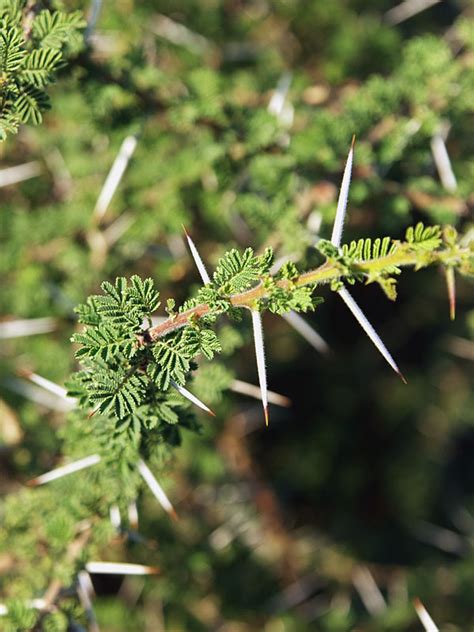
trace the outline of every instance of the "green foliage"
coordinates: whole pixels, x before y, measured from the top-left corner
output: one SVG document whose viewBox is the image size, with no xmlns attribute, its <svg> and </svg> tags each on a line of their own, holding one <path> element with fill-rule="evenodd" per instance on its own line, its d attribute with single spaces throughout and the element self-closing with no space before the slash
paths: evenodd
<svg viewBox="0 0 474 632">
<path fill-rule="evenodd" d="M 161 567 L 160 577 L 144 578 L 139 601 L 130 608 L 131 579 L 117 596 L 114 582 L 100 578 L 94 605 L 101 629 L 243 629 L 406 631 L 418 626 L 411 600 L 420 596 L 440 628 L 472 629 L 472 560 L 459 526 L 474 509 L 469 470 L 474 405 L 468 361 L 473 320 L 467 276 L 472 274 L 472 116 L 473 110 L 472 21 L 466 3 L 437 4 L 399 25 L 391 26 L 386 13 L 395 3 L 334 0 L 330 6 L 310 0 L 246 4 L 192 0 L 152 3 L 103 3 L 98 24 L 90 22 L 85 45 L 80 7 L 89 17 L 91 3 L 1 1 L 1 135 L 14 133 L 24 121 L 31 125 L 1 147 L 8 167 L 31 161 L 40 175 L 2 188 L 0 335 L 17 319 L 48 318 L 47 333 L 0 340 L 0 440 L 4 460 L 0 534 L 1 602 L 12 609 L 0 626 L 10 630 L 86 628 L 87 617 L 76 595 L 77 574 L 90 559 L 149 563 Z M 290 398 L 292 408 L 270 406 L 270 427 L 264 433 L 260 403 L 235 388 L 239 381 L 257 382 L 248 308 L 280 314 L 295 310 L 328 341 L 331 357 L 318 357 L 283 320 L 263 313 L 269 388 Z M 407 376 L 406 387 L 381 368 L 377 355 L 328 290 L 347 284 Z M 344 246 L 339 250 L 323 239 L 330 234 L 345 157 L 353 133 L 357 138 Z M 132 135 L 139 141 L 108 207 L 100 219 L 91 211 L 124 139 Z M 360 284 L 375 282 L 393 299 L 399 272 L 431 265 L 457 275 L 458 315 L 450 324 L 443 276 L 432 270 L 419 274 L 404 273 L 397 306 Z M 100 463 L 36 489 L 23 489 L 23 483 L 45 471 L 91 454 L 101 455 Z M 353 580 L 359 569 L 368 567 L 388 605 L 376 617 L 365 611 Z M 148 464 L 180 513 L 179 524 L 168 521 L 136 469 L 139 458 Z M 182 223 L 191 230 L 211 274 L 212 283 L 202 287 L 182 242 Z M 449 541 L 462 543 L 454 556 L 419 540 L 426 523 L 457 531 Z M 67 403 L 17 375 L 32 371 L 68 388 L 78 407 L 66 416 Z M 457 186 L 446 188 L 432 155 L 433 136 L 444 138 Z M 62 587 L 51 612 L 39 612 L 30 606 L 58 579 Z M 205 418 L 172 384 L 184 387 L 215 409 L 216 419 Z M 268 109 L 277 85 L 292 75 L 279 116 Z M 303 583 L 302 603 L 294 605 L 288 598 L 294 581 Z M 121 515 L 120 535 L 110 523 L 109 511 L 116 504 Z M 132 500 L 138 504 L 139 534 L 128 513 Z M 270 246 L 276 262 L 292 260 L 270 275 Z M 70 546 L 85 535 L 81 550 L 72 560 Z M 328 302 L 314 314 L 309 313 L 323 299 Z"/>
<path fill-rule="evenodd" d="M 36 7 L 32 8 L 29 3 L 18 3 L 14 0 L 8 0 L 0 5 L 0 140 L 5 140 L 7 134 L 17 133 L 20 124 L 30 122 L 37 126 L 42 122 L 43 112 L 50 107 L 49 98 L 44 89 L 53 82 L 67 55 L 66 48 L 79 44 L 79 32 L 86 24 L 80 12 L 49 11 L 49 9 L 40 10 Z"/>
</svg>

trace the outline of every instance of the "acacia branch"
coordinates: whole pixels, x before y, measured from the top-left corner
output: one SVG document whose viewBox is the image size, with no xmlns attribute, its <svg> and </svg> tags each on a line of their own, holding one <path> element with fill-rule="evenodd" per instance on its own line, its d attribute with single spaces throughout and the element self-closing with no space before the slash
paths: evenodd
<svg viewBox="0 0 474 632">
<path fill-rule="evenodd" d="M 276 286 L 283 289 L 288 289 L 292 286 L 320 285 L 337 280 L 357 276 L 367 278 L 373 275 L 380 275 L 396 267 L 411 267 L 431 265 L 435 263 L 439 263 L 445 266 L 458 267 L 470 254 L 469 248 L 459 248 L 454 249 L 450 247 L 427 253 L 409 250 L 410 244 L 402 242 L 395 251 L 383 257 L 366 261 L 354 263 L 348 268 L 336 260 L 328 260 L 319 267 L 301 274 L 297 278 L 292 280 L 282 279 L 275 281 Z M 163 322 L 145 331 L 141 337 L 144 342 L 152 342 L 189 324 L 191 320 L 198 319 L 211 313 L 209 305 L 203 303 L 178 314 L 173 315 Z M 229 303 L 234 307 L 252 308 L 258 300 L 266 298 L 270 292 L 261 281 L 257 286 L 243 292 L 228 296 Z"/>
</svg>

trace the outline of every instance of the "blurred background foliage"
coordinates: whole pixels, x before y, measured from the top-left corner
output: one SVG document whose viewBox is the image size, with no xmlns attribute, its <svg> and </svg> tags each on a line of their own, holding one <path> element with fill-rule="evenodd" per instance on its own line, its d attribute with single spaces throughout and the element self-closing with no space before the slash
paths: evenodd
<svg viewBox="0 0 474 632">
<path fill-rule="evenodd" d="M 278 254 L 311 265 L 315 240 L 329 236 L 340 178 L 352 134 L 358 137 L 345 240 L 388 234 L 397 239 L 415 222 L 453 224 L 461 232 L 469 232 L 473 206 L 474 4 L 469 0 L 444 0 L 410 17 L 388 0 L 167 0 L 103 2 L 96 25 L 91 18 L 101 3 L 61 1 L 48 6 L 83 11 L 89 20 L 84 43 L 61 71 L 50 93 L 52 107 L 39 127 L 24 127 L 0 147 L 3 170 L 30 162 L 30 175 L 15 183 L 1 170 L 0 326 L 17 319 L 49 318 L 49 332 L 32 336 L 0 335 L 1 488 L 25 530 L 36 516 L 59 510 L 41 489 L 14 500 L 26 480 L 58 464 L 67 416 L 54 401 L 45 401 L 17 372 L 29 369 L 62 385 L 75 366 L 69 338 L 76 329 L 73 307 L 115 275 L 153 276 L 163 297 L 183 302 L 200 281 L 182 237 L 184 223 L 210 268 L 227 248 L 252 246 L 259 253 L 270 244 Z M 161 567 L 158 579 L 94 577 L 96 613 L 102 630 L 332 631 L 420 631 L 412 600 L 419 597 L 443 630 L 454 632 L 472 628 L 474 572 L 474 405 L 472 390 L 474 310 L 471 285 L 459 281 L 457 319 L 450 323 L 444 277 L 429 269 L 402 275 L 397 303 L 391 305 L 376 286 L 353 289 L 409 380 L 407 386 L 397 381 L 348 313 L 331 293 L 309 320 L 329 344 L 332 352 L 321 356 L 279 317 L 264 315 L 270 388 L 291 398 L 291 408 L 272 407 L 270 428 L 264 429 L 260 403 L 228 390 L 234 378 L 257 382 L 249 323 L 219 324 L 225 348 L 221 357 L 199 367 L 193 390 L 217 411 L 217 420 L 204 420 L 200 435 L 186 431 L 162 482 L 182 519 L 173 524 L 147 493 L 139 501 L 141 543 L 117 537 L 105 518 L 98 559 L 140 561 Z M 127 137 L 132 156 L 112 201 L 105 207 L 96 202 L 108 173 Z M 45 568 L 36 577 L 8 578 L 8 551 L 3 551 L 3 598 L 24 597 L 27 584 L 40 594 Z M 42 622 L 45 630 L 65 630 L 85 617 L 72 600 Z M 434 157 L 436 139 L 445 141 L 456 180 L 440 176 Z M 67 498 L 88 477 L 78 473 L 63 486 Z M 32 533 L 22 539 L 20 555 L 37 546 Z M 0 529 L 0 544 L 8 543 L 6 523 Z M 75 453 L 70 437 L 65 452 Z"/>
</svg>

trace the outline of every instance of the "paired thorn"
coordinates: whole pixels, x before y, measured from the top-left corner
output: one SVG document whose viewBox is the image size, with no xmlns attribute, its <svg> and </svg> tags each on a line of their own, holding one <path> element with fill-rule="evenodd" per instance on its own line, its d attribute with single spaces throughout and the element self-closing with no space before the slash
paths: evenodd
<svg viewBox="0 0 474 632">
<path fill-rule="evenodd" d="M 406 385 L 406 380 L 383 342 L 354 299 L 346 289 L 342 288 L 338 293 L 370 339 L 384 358 Z M 352 170 L 355 136 L 353 136 L 350 149 L 345 167 L 339 195 L 336 214 L 331 239 L 331 243 L 339 249 L 340 246 L 347 206 L 348 196 Z"/>
<path fill-rule="evenodd" d="M 189 391 L 178 383 L 171 379 L 170 382 L 173 388 L 174 388 L 184 397 L 203 410 L 215 418 L 216 415 L 210 408 Z"/>
<path fill-rule="evenodd" d="M 268 411 L 268 405 L 267 382 L 264 350 L 263 331 L 261 315 L 258 311 L 252 310 L 251 311 L 254 339 L 256 356 L 257 368 L 262 402 L 264 411 L 265 423 L 267 427 L 269 422 Z"/>
<path fill-rule="evenodd" d="M 197 267 L 202 280 L 205 285 L 210 283 L 211 281 L 207 271 L 200 255 L 193 241 L 187 232 L 183 224 L 183 229 L 186 236 L 187 240 L 192 256 Z"/>
<path fill-rule="evenodd" d="M 50 471 L 27 482 L 27 485 L 35 487 L 58 479 L 96 464 L 101 461 L 101 455 L 94 454 L 78 460 Z M 142 459 L 139 459 L 137 465 L 139 472 L 162 507 L 173 519 L 178 520 L 177 513 L 163 490 L 149 468 Z M 119 529 L 121 524 L 120 512 L 117 506 L 113 505 L 110 510 L 110 517 L 112 524 L 115 528 Z M 129 518 L 131 523 L 138 524 L 138 516 L 135 502 L 129 506 Z"/>
<path fill-rule="evenodd" d="M 149 487 L 155 497 L 163 508 L 174 520 L 178 520 L 178 516 L 169 499 L 149 468 L 141 458 L 138 462 L 138 468 L 139 472 Z"/>
</svg>

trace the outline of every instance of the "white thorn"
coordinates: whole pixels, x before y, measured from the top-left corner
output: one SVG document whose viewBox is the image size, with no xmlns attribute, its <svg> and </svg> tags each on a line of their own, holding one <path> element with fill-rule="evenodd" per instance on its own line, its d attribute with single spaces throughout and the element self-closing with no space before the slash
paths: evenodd
<svg viewBox="0 0 474 632">
<path fill-rule="evenodd" d="M 83 469 L 87 468 L 100 462 L 101 458 L 97 453 L 52 470 L 28 482 L 29 485 L 36 486 L 44 484 L 60 478 Z"/>
<path fill-rule="evenodd" d="M 371 615 L 376 616 L 385 610 L 387 606 L 383 596 L 368 568 L 360 566 L 362 567 L 357 567 L 353 574 L 352 579 L 354 586 L 358 592 L 367 610 Z"/>
<path fill-rule="evenodd" d="M 128 519 L 129 523 L 132 528 L 137 529 L 138 527 L 139 518 L 138 513 L 137 506 L 135 501 L 132 501 L 128 506 Z"/>
<path fill-rule="evenodd" d="M 103 231 L 103 237 L 108 248 L 113 246 L 131 226 L 135 223 L 136 219 L 124 213 L 117 218 L 114 222 Z"/>
<path fill-rule="evenodd" d="M 155 316 L 151 317 L 151 323 L 153 327 L 157 326 L 157 325 L 161 324 L 167 320 L 167 317 L 161 316 Z M 145 320 L 142 326 L 147 328 L 148 324 Z"/>
<path fill-rule="evenodd" d="M 210 415 L 215 416 L 215 413 L 206 405 L 188 390 L 171 379 L 170 382 L 173 388 L 174 388 L 184 397 L 200 408 L 205 411 Z"/>
<path fill-rule="evenodd" d="M 456 532 L 425 521 L 418 521 L 415 533 L 419 540 L 436 547 L 445 552 L 462 556 L 466 550 L 467 546 L 466 540 Z"/>
<path fill-rule="evenodd" d="M 86 570 L 81 570 L 78 574 L 78 579 L 81 584 L 83 589 L 91 599 L 95 597 L 95 591 L 90 574 Z"/>
<path fill-rule="evenodd" d="M 406 381 L 394 360 L 381 339 L 365 316 L 364 314 L 347 289 L 343 288 L 337 291 L 339 295 L 345 303 L 361 326 L 370 339 L 388 363 L 404 382 Z"/>
<path fill-rule="evenodd" d="M 91 597 L 94 593 L 90 576 L 87 571 L 82 570 L 78 574 L 78 578 L 77 593 L 80 601 L 86 613 L 89 620 L 90 626 L 89 625 L 90 632 L 99 632 L 99 628 L 93 607 Z"/>
<path fill-rule="evenodd" d="M 100 221 L 104 215 L 121 180 L 124 174 L 128 164 L 137 146 L 137 136 L 133 135 L 126 137 L 123 142 L 112 166 L 110 170 L 97 200 L 93 213 L 96 221 Z"/>
<path fill-rule="evenodd" d="M 109 514 L 111 523 L 114 528 L 118 531 L 120 530 L 121 526 L 121 518 L 120 511 L 118 505 L 115 504 L 110 507 Z"/>
<path fill-rule="evenodd" d="M 71 408 L 70 404 L 64 400 L 35 385 L 15 377 L 7 377 L 1 380 L 1 384 L 3 385 L 12 391 L 40 405 L 62 413 L 69 412 Z"/>
<path fill-rule="evenodd" d="M 204 264 L 195 245 L 193 241 L 186 231 L 183 226 L 186 236 L 189 247 L 195 263 L 197 267 L 202 280 L 204 284 L 209 284 L 211 281 Z"/>
<path fill-rule="evenodd" d="M 438 173 L 443 187 L 448 191 L 452 193 L 457 190 L 457 183 L 446 146 L 445 141 L 441 133 L 436 133 L 431 140 L 431 149 Z"/>
<path fill-rule="evenodd" d="M 353 158 L 353 150 L 355 139 L 353 136 L 351 147 L 349 151 L 345 167 L 338 200 L 336 214 L 331 239 L 331 243 L 335 246 L 339 248 L 341 241 L 343 227 L 347 206 L 348 196 L 351 178 Z"/>
<path fill-rule="evenodd" d="M 27 371 L 20 371 L 19 374 L 38 386 L 68 403 L 68 406 L 72 409 L 77 406 L 77 400 L 67 396 L 67 390 L 55 383 L 35 373 Z"/>
<path fill-rule="evenodd" d="M 137 564 L 127 563 L 99 562 L 95 561 L 87 562 L 85 567 L 88 572 L 94 574 L 109 574 L 132 575 L 146 575 L 155 574 L 160 571 L 155 567 Z"/>
<path fill-rule="evenodd" d="M 322 337 L 309 325 L 305 319 L 301 317 L 298 313 L 290 311 L 290 312 L 282 314 L 282 317 L 314 348 L 319 352 L 324 354 L 329 352 L 330 350 L 328 345 Z"/>
<path fill-rule="evenodd" d="M 4 321 L 0 323 L 0 339 L 13 338 L 48 333 L 55 330 L 57 326 L 56 320 L 50 317 L 43 317 L 45 318 L 27 319 L 20 319 L 8 321 Z"/>
<path fill-rule="evenodd" d="M 174 44 L 185 47 L 194 53 L 201 55 L 212 52 L 215 48 L 214 44 L 209 40 L 203 36 L 191 30 L 185 26 L 160 13 L 152 23 L 151 27 L 154 33 L 160 37 L 166 39 Z"/>
<path fill-rule="evenodd" d="M 426 632 L 439 632 L 439 628 L 438 628 L 429 614 L 419 599 L 414 599 L 414 606 L 417 614 Z"/>
<path fill-rule="evenodd" d="M 101 10 L 102 4 L 102 0 L 92 0 L 91 5 L 88 16 L 88 23 L 84 33 L 86 41 L 90 39 L 94 32 L 99 15 Z"/>
<path fill-rule="evenodd" d="M 398 5 L 394 7 L 385 13 L 384 18 L 389 24 L 393 26 L 401 23 L 434 5 L 440 2 L 442 0 L 405 0 Z"/>
<path fill-rule="evenodd" d="M 265 420 L 266 425 L 268 426 L 268 408 L 267 385 L 263 336 L 263 330 L 261 316 L 259 312 L 254 310 L 251 311 L 255 348 L 257 367 L 259 381 L 261 394 L 261 398 L 264 410 Z"/>
<path fill-rule="evenodd" d="M 260 388 L 247 382 L 235 379 L 230 385 L 230 389 L 234 392 L 249 396 L 259 400 L 261 400 L 261 392 Z M 269 390 L 267 390 L 268 401 L 273 404 L 283 407 L 287 407 L 291 406 L 291 401 L 287 397 Z"/>
<path fill-rule="evenodd" d="M 292 73 L 285 72 L 280 78 L 271 98 L 267 108 L 268 112 L 279 119 L 281 117 L 284 110 L 285 102 L 292 80 Z"/>
<path fill-rule="evenodd" d="M 176 519 L 177 515 L 171 503 L 160 485 L 147 465 L 140 459 L 138 462 L 138 469 L 141 475 L 149 487 L 155 497 L 166 512 Z"/>
<path fill-rule="evenodd" d="M 0 187 L 11 185 L 40 175 L 42 170 L 41 165 L 37 160 L 20 165 L 6 168 L 0 170 Z"/>
</svg>

